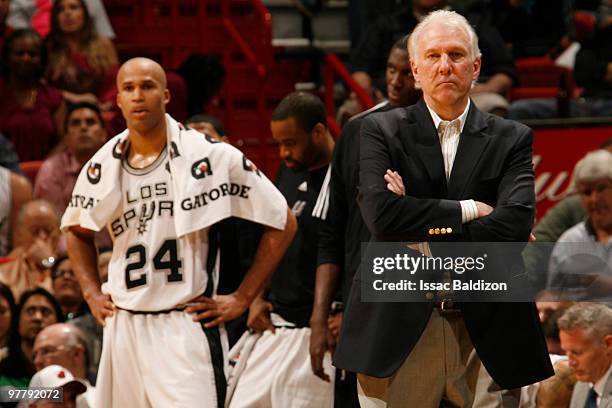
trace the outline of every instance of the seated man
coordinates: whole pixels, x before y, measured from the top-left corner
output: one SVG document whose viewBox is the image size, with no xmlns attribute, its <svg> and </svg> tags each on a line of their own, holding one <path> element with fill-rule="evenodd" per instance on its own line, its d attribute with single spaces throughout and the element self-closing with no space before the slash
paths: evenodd
<svg viewBox="0 0 612 408">
<path fill-rule="evenodd" d="M 14 247 L 8 256 L 12 261 L 0 265 L 0 281 L 10 286 L 17 300 L 25 290 L 40 286 L 52 292 L 51 271 L 57 257 L 57 247 L 59 235 L 59 219 L 55 208 L 48 202 L 44 200 L 36 200 L 26 203 L 20 210 L 13 232 Z"/>
<path fill-rule="evenodd" d="M 86 390 L 86 386 L 80 381 L 74 378 L 70 371 L 59 365 L 52 365 L 36 373 L 30 382 L 29 388 L 42 388 L 57 389 L 61 388 L 63 391 L 63 401 L 51 399 L 29 399 L 24 407 L 31 408 L 72 408 L 76 406 L 77 397 Z"/>
<path fill-rule="evenodd" d="M 58 212 L 63 212 L 70 201 L 71 195 L 81 168 L 106 141 L 107 136 L 100 110 L 97 105 L 87 102 L 68 105 L 65 120 L 65 128 L 64 140 L 66 147 L 61 153 L 54 155 L 45 160 L 37 174 L 34 190 L 34 197 L 46 199 L 54 205 Z"/>
<path fill-rule="evenodd" d="M 612 264 L 612 253 L 609 249 L 609 244 L 612 233 L 612 153 L 602 149 L 589 153 L 577 164 L 574 176 L 574 180 L 584 208 L 588 216 L 587 220 L 579 223 L 565 232 L 558 240 L 552 252 L 549 266 L 548 287 L 555 291 L 563 291 L 560 295 L 564 296 L 569 295 L 568 289 L 572 290 L 575 295 L 574 289 L 590 290 L 582 294 L 589 296 L 597 296 L 609 298 L 612 293 L 604 282 L 612 278 L 608 273 Z"/>
<path fill-rule="evenodd" d="M 77 397 L 77 401 L 79 408 L 85 408 L 93 406 L 93 394 L 96 390 L 89 382 L 86 377 L 87 373 L 87 353 L 85 337 L 81 330 L 69 324 L 63 323 L 57 323 L 49 326 L 42 330 L 36 337 L 34 344 L 34 362 L 37 370 L 42 370 L 47 367 L 54 365 L 59 365 L 66 368 L 81 382 L 87 387 L 86 391 Z"/>
<path fill-rule="evenodd" d="M 81 315 L 88 314 L 89 310 L 83 296 L 81 288 L 77 280 L 73 269 L 71 260 L 66 256 L 58 259 L 52 269 L 52 282 L 54 295 L 61 307 L 66 320 L 71 320 Z"/>
<path fill-rule="evenodd" d="M 612 310 L 607 305 L 586 302 L 576 304 L 567 310 L 558 322 L 560 333 L 561 346 L 565 351 L 569 360 L 569 365 L 574 371 L 578 381 L 573 390 L 570 408 L 612 407 L 612 378 L 610 374 L 612 370 Z"/>
</svg>

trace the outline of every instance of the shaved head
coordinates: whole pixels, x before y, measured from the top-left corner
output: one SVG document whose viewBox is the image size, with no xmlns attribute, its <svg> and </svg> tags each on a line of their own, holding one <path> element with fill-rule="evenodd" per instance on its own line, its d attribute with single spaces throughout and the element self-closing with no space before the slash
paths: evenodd
<svg viewBox="0 0 612 408">
<path fill-rule="evenodd" d="M 165 107 L 170 99 L 170 94 L 167 88 L 166 77 L 164 70 L 159 64 L 152 60 L 145 58 L 135 58 L 129 60 L 122 65 L 117 76 L 117 104 L 120 108 L 130 131 L 150 136 L 154 131 L 165 132 Z M 165 140 L 165 136 L 161 137 Z"/>
<path fill-rule="evenodd" d="M 125 76 L 131 74 L 147 74 L 149 75 L 161 84 L 163 90 L 167 88 L 165 70 L 156 62 L 150 59 L 142 57 L 136 57 L 125 62 L 120 68 L 117 75 L 117 87 L 119 88 Z"/>
</svg>

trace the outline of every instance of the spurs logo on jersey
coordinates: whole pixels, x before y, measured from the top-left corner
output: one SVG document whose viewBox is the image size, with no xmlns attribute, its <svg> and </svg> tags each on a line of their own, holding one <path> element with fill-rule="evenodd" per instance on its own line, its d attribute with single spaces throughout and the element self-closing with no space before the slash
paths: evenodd
<svg viewBox="0 0 612 408">
<path fill-rule="evenodd" d="M 259 170 L 255 165 L 255 164 L 250 161 L 246 156 L 243 156 L 243 166 L 244 170 L 256 173 L 257 175 L 261 177 L 260 171 Z"/>
<path fill-rule="evenodd" d="M 198 179 L 202 179 L 208 175 L 212 175 L 212 169 L 208 158 L 204 158 L 192 164 L 191 172 L 194 178 Z"/>
<path fill-rule="evenodd" d="M 109 269 L 109 278 L 106 289 L 118 306 L 126 309 L 152 311 L 168 309 L 187 302 L 203 293 L 209 278 L 206 269 L 208 229 L 202 230 L 180 237 L 176 236 L 174 220 L 175 215 L 172 177 L 165 167 L 170 155 L 168 151 L 164 151 L 157 160 L 146 169 L 139 170 L 131 168 L 124 161 L 121 178 L 122 204 L 110 223 L 110 229 L 114 238 L 114 250 Z"/>
<path fill-rule="evenodd" d="M 87 177 L 90 183 L 92 184 L 96 184 L 100 181 L 101 175 L 101 165 L 102 164 L 98 163 L 91 162 L 88 168 L 87 173 Z"/>
<path fill-rule="evenodd" d="M 112 156 L 115 158 L 120 160 L 122 158 L 123 148 L 125 144 L 125 141 L 118 140 L 113 148 L 112 152 Z"/>
</svg>

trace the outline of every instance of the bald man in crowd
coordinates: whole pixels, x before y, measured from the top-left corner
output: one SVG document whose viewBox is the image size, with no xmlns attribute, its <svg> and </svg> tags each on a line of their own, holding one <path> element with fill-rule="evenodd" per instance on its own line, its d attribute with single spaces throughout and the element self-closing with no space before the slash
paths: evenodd
<svg viewBox="0 0 612 408">
<path fill-rule="evenodd" d="M 87 353 L 85 336 L 81 330 L 71 324 L 61 323 L 57 323 L 49 326 L 42 330 L 36 337 L 33 350 L 34 356 L 34 363 L 38 371 L 52 365 L 58 365 L 66 368 L 80 381 L 87 387 L 86 391 L 77 397 L 77 408 L 84 408 L 93 407 L 93 397 L 95 389 L 87 379 Z"/>
<path fill-rule="evenodd" d="M 17 300 L 25 290 L 42 287 L 52 292 L 51 269 L 55 263 L 59 236 L 59 218 L 54 206 L 46 200 L 35 200 L 26 203 L 22 206 L 13 229 L 13 240 L 14 246 L 8 257 L 11 261 L 0 265 L 0 282 L 4 283 L 10 287 Z"/>
<path fill-rule="evenodd" d="M 223 333 L 217 326 L 242 314 L 261 290 L 282 257 L 295 232 L 295 221 L 281 193 L 243 154 L 228 144 L 205 138 L 198 132 L 185 129 L 165 112 L 170 97 L 163 68 L 147 58 L 134 58 L 122 65 L 117 76 L 117 102 L 127 123 L 127 130 L 114 137 L 97 152 L 83 169 L 77 180 L 71 201 L 62 219 L 62 228 L 68 231 L 68 251 L 86 300 L 93 314 L 104 327 L 104 341 L 96 388 L 96 406 L 115 407 L 223 407 L 225 393 Z M 218 244 L 215 224 L 232 215 L 264 225 L 264 230 L 253 264 L 237 289 L 229 295 L 216 295 L 218 276 Z M 108 281 L 101 288 L 93 233 L 109 227 L 114 242 L 113 253 L 108 269 Z"/>
</svg>

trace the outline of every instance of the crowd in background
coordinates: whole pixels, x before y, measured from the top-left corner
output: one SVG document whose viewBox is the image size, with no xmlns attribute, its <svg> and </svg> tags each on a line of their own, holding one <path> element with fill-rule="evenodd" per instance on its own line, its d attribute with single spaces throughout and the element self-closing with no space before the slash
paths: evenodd
<svg viewBox="0 0 612 408">
<path fill-rule="evenodd" d="M 59 229 L 61 215 L 70 202 L 72 189 L 82 167 L 107 139 L 124 127 L 116 106 L 115 77 L 120 61 L 113 43 L 114 34 L 100 0 L 59 0 L 53 1 L 0 0 L 0 386 L 27 386 L 36 372 L 57 363 L 88 384 L 81 400 L 94 388 L 103 332 L 90 315 L 66 252 L 66 245 Z M 390 1 L 372 11 L 363 4 L 370 1 L 349 1 L 352 45 L 347 64 L 354 78 L 377 102 L 388 97 L 385 82 L 388 54 L 395 42 L 407 34 L 430 10 L 449 7 L 463 13 L 478 32 L 483 59 L 482 74 L 471 95 L 475 104 L 482 110 L 519 120 L 567 116 L 612 116 L 612 3 L 608 0 L 414 0 L 406 2 Z M 588 156 L 576 181 L 576 194 L 559 203 L 533 232 L 538 240 L 575 242 L 585 240 L 612 265 L 612 164 L 609 143 L 593 156 Z M 529 57 L 545 57 L 570 67 L 577 87 L 565 112 L 560 112 L 558 97 L 512 100 L 511 89 L 520 86 L 515 60 Z M 541 317 L 551 354 L 560 355 L 567 353 L 560 345 L 558 321 L 571 332 L 571 316 L 561 320 L 571 303 L 541 302 Z M 554 361 L 557 377 L 540 386 L 541 399 L 560 397 L 553 381 L 576 381 L 570 370 L 577 365 L 571 357 Z M 185 119 L 193 97 L 180 76 L 168 82 L 182 94 L 169 109 Z M 228 140 L 222 125 L 215 117 L 199 116 L 190 121 L 207 133 Z M 113 243 L 106 232 L 95 237 L 100 253 L 100 274 L 103 282 Z M 19 162 L 45 160 L 33 183 L 21 173 Z M 549 254 L 530 254 L 526 261 L 539 271 L 548 270 Z M 576 16 L 577 10 L 593 18 L 586 32 Z M 350 116 L 361 109 L 350 97 L 344 111 Z M 564 253 L 553 251 L 555 274 L 559 272 Z M 535 277 L 554 290 L 556 278 L 547 275 Z M 612 336 L 612 327 L 605 326 L 604 335 Z"/>
</svg>

